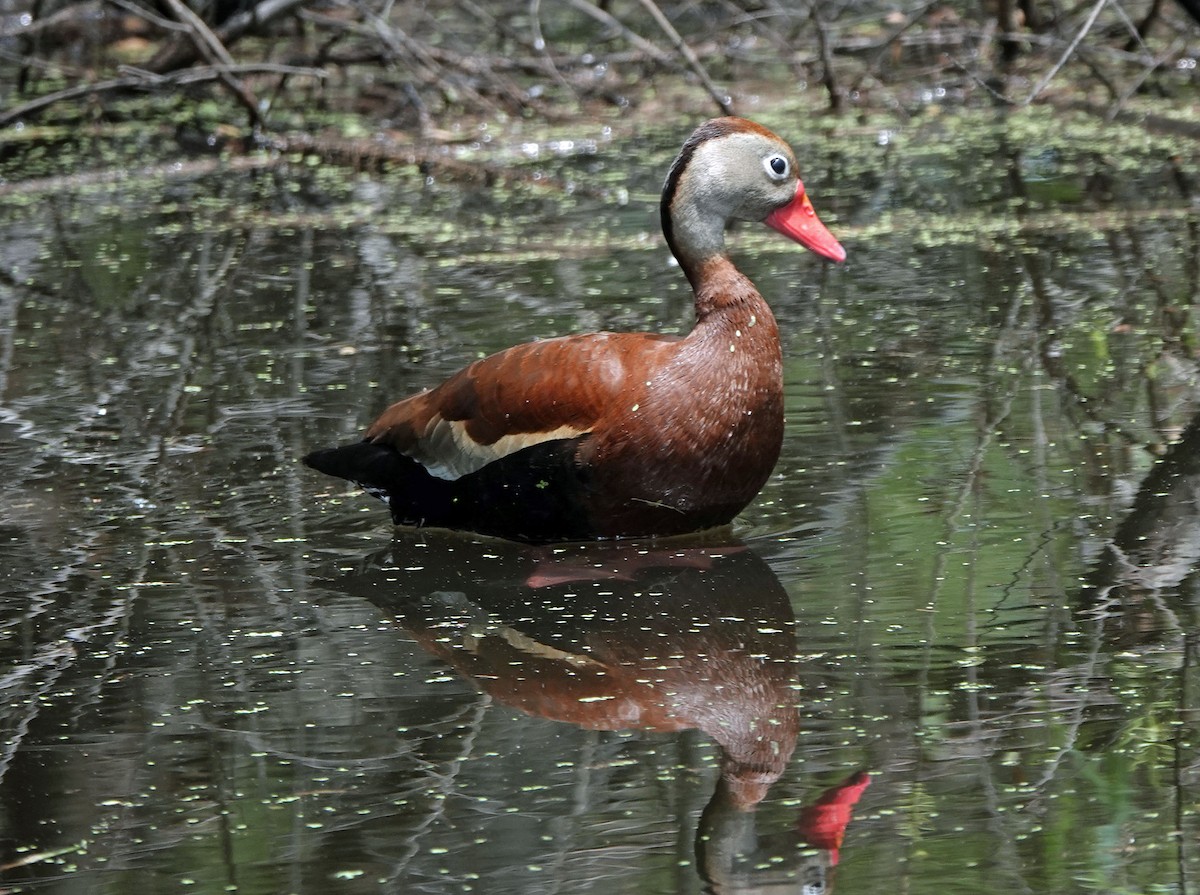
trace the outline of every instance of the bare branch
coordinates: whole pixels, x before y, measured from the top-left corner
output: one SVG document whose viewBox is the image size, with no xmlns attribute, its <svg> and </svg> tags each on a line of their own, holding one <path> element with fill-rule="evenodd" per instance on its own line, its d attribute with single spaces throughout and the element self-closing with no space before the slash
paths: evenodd
<svg viewBox="0 0 1200 895">
<path fill-rule="evenodd" d="M 262 0 L 248 10 L 231 17 L 213 33 L 219 43 L 226 47 L 235 42 L 251 30 L 262 26 L 302 6 L 308 0 Z M 156 55 L 146 66 L 148 70 L 163 73 L 187 66 L 197 61 L 200 57 L 197 47 L 191 40 L 177 40 L 172 42 Z"/>
<path fill-rule="evenodd" d="M 829 96 L 830 108 L 835 113 L 840 112 L 843 106 L 844 92 L 838 87 L 833 60 L 833 55 L 827 27 L 820 13 L 820 4 L 814 2 L 811 11 L 811 19 L 815 26 L 822 63 L 822 82 Z"/>
<path fill-rule="evenodd" d="M 567 0 L 568 4 L 574 9 L 617 31 L 632 44 L 657 62 L 667 64 L 671 63 L 671 57 L 654 44 L 634 32 L 605 10 L 586 0 Z"/>
<path fill-rule="evenodd" d="M 197 50 L 209 63 L 221 66 L 217 70 L 219 79 L 227 88 L 233 96 L 248 112 L 253 126 L 261 127 L 263 123 L 258 102 L 251 91 L 240 81 L 230 74 L 229 68 L 234 64 L 234 60 L 220 40 L 209 28 L 203 20 L 180 0 L 164 0 L 178 20 L 188 28 L 188 33 Z"/>
<path fill-rule="evenodd" d="M 1033 89 L 1029 95 L 1021 104 L 1026 106 L 1033 102 L 1055 76 L 1073 54 L 1083 39 L 1091 29 L 1100 13 L 1107 4 L 1109 0 L 1097 0 L 1085 22 L 1058 61 L 1043 77 Z"/>
<path fill-rule="evenodd" d="M 638 0 L 670 39 L 675 48 L 685 60 L 688 66 L 697 76 L 723 115 L 731 115 L 733 112 L 729 97 L 720 91 L 711 80 L 696 54 L 673 26 L 653 0 Z"/>
</svg>

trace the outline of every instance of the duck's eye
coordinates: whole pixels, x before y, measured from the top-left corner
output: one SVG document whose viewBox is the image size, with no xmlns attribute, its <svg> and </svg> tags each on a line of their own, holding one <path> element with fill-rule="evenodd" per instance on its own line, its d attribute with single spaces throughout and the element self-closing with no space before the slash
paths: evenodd
<svg viewBox="0 0 1200 895">
<path fill-rule="evenodd" d="M 779 154 L 774 154 L 764 159 L 764 167 L 769 177 L 774 180 L 781 180 L 787 176 L 790 168 L 788 160 L 783 156 Z"/>
</svg>

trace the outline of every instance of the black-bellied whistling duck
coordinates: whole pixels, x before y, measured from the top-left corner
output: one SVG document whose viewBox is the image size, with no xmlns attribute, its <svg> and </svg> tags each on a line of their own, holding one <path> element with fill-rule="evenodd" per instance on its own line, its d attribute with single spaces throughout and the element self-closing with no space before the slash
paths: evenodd
<svg viewBox="0 0 1200 895">
<path fill-rule="evenodd" d="M 756 496 L 778 460 L 783 434 L 782 361 L 777 325 L 767 303 L 726 253 L 724 234 L 730 220 L 761 221 L 823 257 L 841 262 L 846 252 L 817 217 L 799 179 L 794 154 L 784 141 L 756 123 L 732 117 L 707 121 L 689 137 L 669 171 L 660 205 L 666 242 L 693 287 L 697 324 L 687 336 L 599 332 L 522 344 L 474 362 L 437 387 L 394 403 L 369 427 L 362 442 L 309 454 L 304 462 L 316 469 L 354 482 L 387 501 L 396 524 L 446 527 L 534 542 L 685 533 L 726 524 Z"/>
</svg>

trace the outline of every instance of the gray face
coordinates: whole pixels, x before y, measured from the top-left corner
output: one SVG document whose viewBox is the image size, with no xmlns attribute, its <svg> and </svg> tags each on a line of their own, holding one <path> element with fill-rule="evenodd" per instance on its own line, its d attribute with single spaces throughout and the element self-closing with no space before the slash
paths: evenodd
<svg viewBox="0 0 1200 895">
<path fill-rule="evenodd" d="M 787 204 L 794 197 L 797 179 L 795 159 L 789 147 L 780 141 L 755 133 L 738 132 L 708 141 L 697 148 L 680 189 L 696 204 L 710 207 L 712 211 L 730 219 L 760 221 L 777 208 Z"/>
<path fill-rule="evenodd" d="M 748 132 L 734 132 L 707 141 L 696 148 L 680 180 L 672 206 L 674 236 L 681 249 L 695 258 L 724 250 L 724 229 L 729 220 L 761 221 L 773 211 L 789 203 L 795 197 L 797 180 L 795 159 L 789 147 L 781 141 L 763 134 Z"/>
</svg>

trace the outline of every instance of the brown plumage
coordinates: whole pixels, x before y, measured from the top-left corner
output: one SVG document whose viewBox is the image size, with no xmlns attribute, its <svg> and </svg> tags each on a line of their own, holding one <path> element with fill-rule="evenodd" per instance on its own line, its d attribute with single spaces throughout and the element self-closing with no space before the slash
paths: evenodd
<svg viewBox="0 0 1200 895">
<path fill-rule="evenodd" d="M 766 302 L 725 253 L 724 230 L 730 219 L 761 221 L 827 258 L 843 261 L 844 250 L 818 220 L 797 177 L 795 159 L 787 145 L 760 125 L 725 117 L 704 123 L 687 141 L 668 174 L 662 201 L 663 234 L 694 289 L 697 322 L 687 337 L 605 332 L 551 339 L 517 346 L 472 363 L 437 387 L 392 404 L 368 429 L 363 442 L 310 454 L 304 461 L 316 469 L 354 481 L 388 501 L 396 524 L 428 524 L 538 542 L 620 536 L 677 534 L 728 523 L 758 493 L 778 459 L 783 431 L 781 350 L 775 321 Z"/>
</svg>

